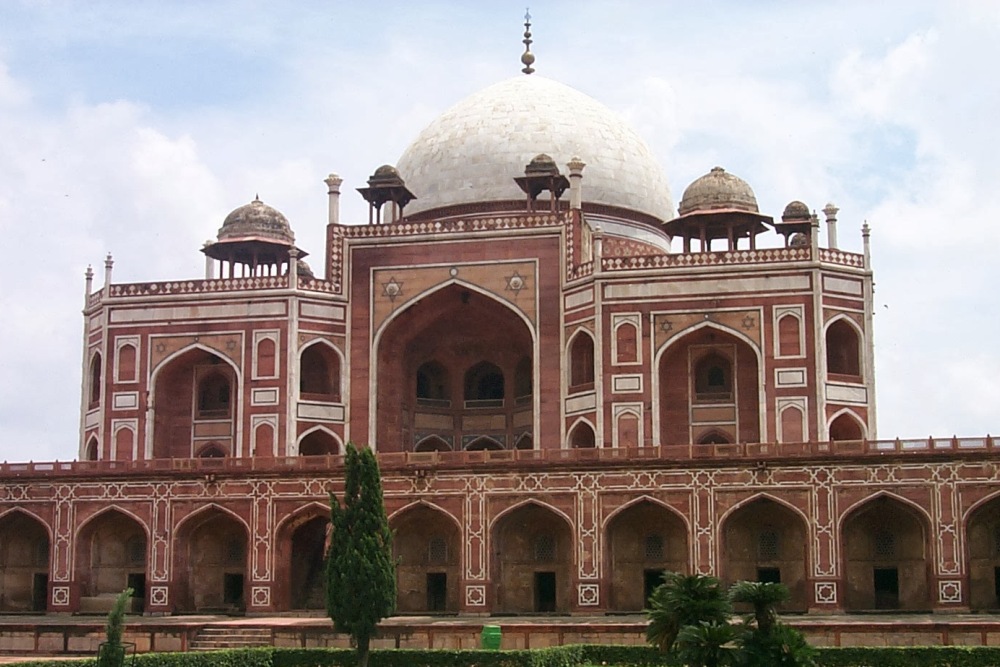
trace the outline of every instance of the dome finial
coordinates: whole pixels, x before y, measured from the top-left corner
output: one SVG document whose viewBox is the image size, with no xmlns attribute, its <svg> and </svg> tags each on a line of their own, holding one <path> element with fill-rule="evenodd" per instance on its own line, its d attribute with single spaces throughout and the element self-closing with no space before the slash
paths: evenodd
<svg viewBox="0 0 1000 667">
<path fill-rule="evenodd" d="M 523 42 L 525 46 L 525 50 L 521 57 L 521 63 L 525 66 L 522 70 L 523 73 L 530 74 L 535 71 L 532 65 L 535 61 L 535 57 L 530 50 L 530 46 L 532 42 L 530 29 L 531 23 L 530 8 L 526 8 L 525 19 L 525 29 Z"/>
</svg>

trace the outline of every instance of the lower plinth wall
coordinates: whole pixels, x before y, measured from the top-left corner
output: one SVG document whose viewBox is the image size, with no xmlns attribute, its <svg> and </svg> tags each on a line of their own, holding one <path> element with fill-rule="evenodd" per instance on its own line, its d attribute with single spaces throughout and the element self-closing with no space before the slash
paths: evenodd
<svg viewBox="0 0 1000 667">
<path fill-rule="evenodd" d="M 456 618 L 427 621 L 396 618 L 381 627 L 381 636 L 372 643 L 375 648 L 415 648 L 478 649 L 483 625 L 500 625 L 502 632 L 502 649 L 537 648 L 567 644 L 644 644 L 646 623 L 638 619 L 625 621 L 593 617 L 572 619 L 568 618 L 508 619 L 494 617 L 475 620 Z M 1000 646 L 1000 616 L 964 616 L 960 619 L 852 616 L 848 617 L 806 617 L 790 616 L 783 621 L 802 630 L 813 646 L 911 646 L 936 645 Z M 279 647 L 349 647 L 349 637 L 334 632 L 326 619 L 285 617 L 280 619 L 251 619 L 206 623 L 173 618 L 163 622 L 147 618 L 127 628 L 124 640 L 135 644 L 137 652 L 186 651 L 203 627 L 231 627 L 235 632 L 249 627 L 270 629 L 273 646 Z M 104 640 L 103 620 L 69 620 L 64 623 L 50 618 L 42 622 L 0 621 L 0 654 L 75 655 L 95 655 L 99 644 Z"/>
</svg>

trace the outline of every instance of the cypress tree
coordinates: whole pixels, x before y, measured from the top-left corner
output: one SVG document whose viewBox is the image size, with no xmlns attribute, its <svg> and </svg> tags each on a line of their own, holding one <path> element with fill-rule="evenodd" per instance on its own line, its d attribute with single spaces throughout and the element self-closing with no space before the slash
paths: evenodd
<svg viewBox="0 0 1000 667">
<path fill-rule="evenodd" d="M 332 532 L 327 557 L 326 603 L 328 613 L 337 631 L 349 634 L 357 650 L 359 667 L 367 667 L 370 643 L 379 621 L 393 613 L 396 599 L 395 567 L 392 555 L 392 537 L 385 510 L 379 468 L 373 452 L 367 448 L 359 449 L 349 442 L 345 459 L 345 485 L 342 505 L 332 492 L 330 498 Z"/>
</svg>

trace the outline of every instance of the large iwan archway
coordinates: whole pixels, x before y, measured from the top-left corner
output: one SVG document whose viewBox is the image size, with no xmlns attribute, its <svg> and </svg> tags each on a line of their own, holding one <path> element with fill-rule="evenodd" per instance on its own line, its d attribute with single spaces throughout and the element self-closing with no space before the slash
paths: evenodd
<svg viewBox="0 0 1000 667">
<path fill-rule="evenodd" d="M 429 438 L 437 438 L 452 450 L 460 450 L 486 437 L 506 449 L 513 449 L 518 439 L 531 430 L 534 422 L 531 374 L 534 341 L 526 323 L 510 306 L 469 286 L 451 284 L 418 300 L 396 316 L 379 336 L 377 359 L 377 439 L 379 451 L 410 451 Z"/>
</svg>

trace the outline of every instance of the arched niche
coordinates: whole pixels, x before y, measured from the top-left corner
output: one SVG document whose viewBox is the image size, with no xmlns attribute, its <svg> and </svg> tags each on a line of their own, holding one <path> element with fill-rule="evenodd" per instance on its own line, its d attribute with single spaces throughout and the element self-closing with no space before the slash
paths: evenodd
<svg viewBox="0 0 1000 667">
<path fill-rule="evenodd" d="M 390 519 L 390 526 L 394 532 L 393 551 L 396 562 L 397 586 L 397 611 L 404 613 L 455 613 L 460 608 L 462 543 L 461 532 L 454 519 L 439 509 L 420 503 L 400 511 Z"/>
<path fill-rule="evenodd" d="M 574 543 L 570 526 L 563 517 L 552 509 L 530 501 L 509 511 L 494 523 L 491 533 L 491 543 L 494 556 L 492 571 L 496 590 L 495 610 L 502 613 L 565 612 L 571 608 L 573 587 Z"/>
<path fill-rule="evenodd" d="M 48 531 L 41 521 L 25 512 L 15 510 L 0 517 L 0 612 L 45 612 L 47 604 L 51 545 Z"/>
<path fill-rule="evenodd" d="M 605 534 L 606 571 L 610 579 L 610 608 L 614 611 L 640 611 L 648 606 L 649 595 L 662 581 L 663 572 L 668 571 L 686 573 L 689 569 L 689 551 L 686 526 L 677 514 L 663 506 L 648 499 L 634 503 L 617 512 L 608 522 Z"/>
</svg>

